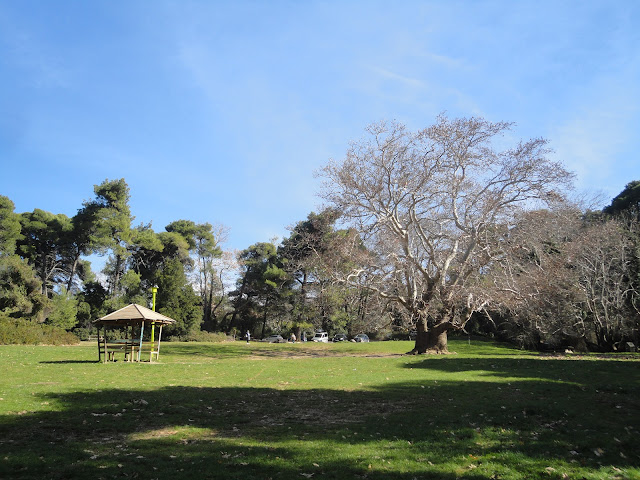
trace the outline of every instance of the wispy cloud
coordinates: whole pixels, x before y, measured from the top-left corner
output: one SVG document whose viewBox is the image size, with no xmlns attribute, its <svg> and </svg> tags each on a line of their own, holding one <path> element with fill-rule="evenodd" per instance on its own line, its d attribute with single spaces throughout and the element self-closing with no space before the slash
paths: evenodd
<svg viewBox="0 0 640 480">
<path fill-rule="evenodd" d="M 399 74 L 384 68 L 373 66 L 369 67 L 369 69 L 376 74 L 386 79 L 387 79 L 399 82 L 402 84 L 415 88 L 422 88 L 426 87 L 426 83 L 419 79 Z"/>
<path fill-rule="evenodd" d="M 580 99 L 581 104 L 556 130 L 552 135 L 557 157 L 566 163 L 568 167 L 577 173 L 579 186 L 587 188 L 596 188 L 604 190 L 608 193 L 617 193 L 619 179 L 614 182 L 613 177 L 621 174 L 620 167 L 624 160 L 618 157 L 632 153 L 625 150 L 638 134 L 640 107 L 640 77 L 637 65 L 630 65 L 629 68 L 601 78 L 588 87 Z M 628 172 L 632 175 L 640 172 Z"/>
</svg>

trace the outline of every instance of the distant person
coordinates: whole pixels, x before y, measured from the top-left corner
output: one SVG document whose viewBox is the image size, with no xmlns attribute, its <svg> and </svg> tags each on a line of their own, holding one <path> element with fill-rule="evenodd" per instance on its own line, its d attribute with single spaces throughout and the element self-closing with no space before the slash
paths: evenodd
<svg viewBox="0 0 640 480">
<path fill-rule="evenodd" d="M 292 332 L 290 339 L 291 342 L 294 343 L 296 342 L 296 335 L 293 333 Z"/>
<path fill-rule="evenodd" d="M 249 331 L 247 331 L 246 334 L 246 338 L 248 345 L 250 342 L 250 338 L 251 336 Z"/>
<path fill-rule="evenodd" d="M 306 342 L 306 333 L 304 332 L 302 332 L 301 336 L 301 340 L 302 342 Z"/>
</svg>

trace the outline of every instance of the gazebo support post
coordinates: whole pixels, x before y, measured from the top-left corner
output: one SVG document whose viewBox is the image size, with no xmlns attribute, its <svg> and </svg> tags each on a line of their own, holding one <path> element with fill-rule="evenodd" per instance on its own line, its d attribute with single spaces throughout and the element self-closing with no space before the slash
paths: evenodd
<svg viewBox="0 0 640 480">
<path fill-rule="evenodd" d="M 127 340 L 125 346 L 125 360 L 129 362 L 133 362 L 133 341 L 134 329 L 133 324 L 125 325 L 125 336 Z"/>
<path fill-rule="evenodd" d="M 102 356 L 103 352 L 102 347 L 100 342 L 101 338 L 100 333 L 100 328 L 98 325 L 97 332 L 97 338 L 98 354 L 99 358 L 98 361 L 101 362 L 102 360 Z"/>
<path fill-rule="evenodd" d="M 105 326 L 103 330 L 103 335 L 102 340 L 103 338 L 103 363 L 107 363 L 108 359 L 107 341 L 106 326 Z"/>
<path fill-rule="evenodd" d="M 145 321 L 141 322 L 140 333 L 139 347 L 138 356 L 138 361 L 140 361 L 142 348 L 143 342 L 144 322 Z"/>
<path fill-rule="evenodd" d="M 156 350 L 151 352 L 150 361 L 152 360 L 154 353 L 158 361 L 159 357 L 160 345 L 161 341 L 162 329 L 163 325 L 161 324 L 159 328 L 159 330 L 157 342 L 157 346 Z"/>
</svg>

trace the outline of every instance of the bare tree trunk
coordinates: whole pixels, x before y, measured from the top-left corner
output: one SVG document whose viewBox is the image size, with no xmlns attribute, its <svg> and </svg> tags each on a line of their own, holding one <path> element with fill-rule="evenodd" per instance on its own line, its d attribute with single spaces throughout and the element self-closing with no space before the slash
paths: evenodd
<svg viewBox="0 0 640 480">
<path fill-rule="evenodd" d="M 41 293 L 46 296 L 48 296 L 48 288 L 47 286 L 48 280 L 46 264 L 46 256 L 43 252 L 43 254 L 41 254 L 41 260 L 40 275 L 42 282 Z"/>
<path fill-rule="evenodd" d="M 421 315 L 417 323 L 417 332 L 414 349 L 407 353 L 412 354 L 434 353 L 439 354 L 448 353 L 448 331 L 451 325 L 448 321 L 441 322 L 429 329 L 427 325 L 427 318 Z"/>
<path fill-rule="evenodd" d="M 246 286 L 246 278 L 247 277 L 243 278 L 241 287 L 239 291 L 239 293 L 235 303 L 233 312 L 229 326 L 229 329 L 233 328 L 235 324 L 236 319 L 243 297 Z"/>
<path fill-rule="evenodd" d="M 73 262 L 72 265 L 67 283 L 67 291 L 70 293 L 73 285 L 73 280 L 76 273 L 79 257 L 76 257 Z"/>
<path fill-rule="evenodd" d="M 265 302 L 263 315 L 262 334 L 262 338 L 265 338 L 266 326 L 267 320 L 268 300 Z"/>
</svg>

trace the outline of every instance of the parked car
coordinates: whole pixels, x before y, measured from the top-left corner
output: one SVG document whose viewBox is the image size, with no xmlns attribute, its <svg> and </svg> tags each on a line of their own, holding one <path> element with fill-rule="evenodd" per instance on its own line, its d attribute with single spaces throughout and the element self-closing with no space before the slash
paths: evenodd
<svg viewBox="0 0 640 480">
<path fill-rule="evenodd" d="M 358 342 L 369 342 L 369 337 L 365 334 L 357 334 L 353 339 L 353 341 Z"/>
<path fill-rule="evenodd" d="M 328 343 L 328 333 L 326 332 L 316 332 L 312 339 L 313 342 L 319 342 Z"/>
<path fill-rule="evenodd" d="M 275 335 L 271 335 L 265 338 L 263 341 L 270 343 L 283 343 L 284 341 L 283 337 L 281 335 L 273 334 Z"/>
<path fill-rule="evenodd" d="M 348 339 L 347 335 L 345 334 L 337 334 L 333 336 L 332 342 L 340 342 L 347 341 Z"/>
</svg>

